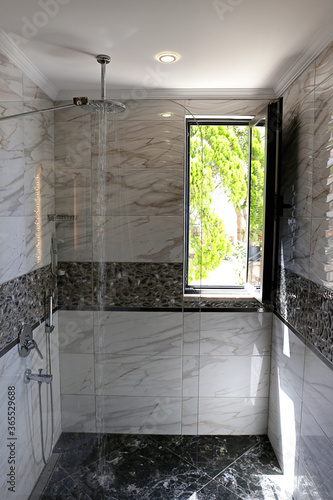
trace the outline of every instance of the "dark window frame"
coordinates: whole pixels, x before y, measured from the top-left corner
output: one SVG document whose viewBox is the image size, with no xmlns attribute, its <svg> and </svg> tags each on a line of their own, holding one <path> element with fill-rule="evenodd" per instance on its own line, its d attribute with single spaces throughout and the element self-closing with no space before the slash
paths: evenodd
<svg viewBox="0 0 333 500">
<path fill-rule="evenodd" d="M 260 301 L 267 304 L 271 302 L 273 289 L 276 279 L 277 236 L 278 226 L 278 220 L 277 215 L 280 209 L 277 207 L 278 193 L 279 149 L 281 137 L 282 98 L 270 104 L 255 117 L 245 118 L 239 118 L 218 117 L 214 118 L 196 117 L 186 117 L 185 129 L 186 133 L 185 156 L 185 210 L 184 233 L 185 237 L 184 248 L 184 294 L 199 294 L 203 292 L 248 290 Z M 188 276 L 189 232 L 190 174 L 190 125 L 197 125 L 244 125 L 250 127 L 255 124 L 261 124 L 262 120 L 266 120 L 266 133 L 265 156 L 266 160 L 265 173 L 264 216 L 263 237 L 264 241 L 262 282 L 260 290 L 248 285 L 222 285 L 218 286 L 200 285 L 188 285 Z M 249 132 L 249 153 L 248 160 L 250 172 L 250 158 L 251 136 Z M 249 231 L 249 225 L 250 195 L 248 199 L 248 224 L 247 231 Z M 249 174 L 248 189 L 250 194 L 250 176 Z M 248 248 L 245 260 L 248 264 Z M 248 278 L 248 265 L 247 263 L 246 278 Z M 247 237 L 247 247 L 250 241 Z"/>
</svg>

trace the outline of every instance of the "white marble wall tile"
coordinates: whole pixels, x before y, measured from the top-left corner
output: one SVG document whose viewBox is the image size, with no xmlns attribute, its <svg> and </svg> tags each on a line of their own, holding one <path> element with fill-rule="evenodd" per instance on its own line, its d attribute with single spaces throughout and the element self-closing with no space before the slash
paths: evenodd
<svg viewBox="0 0 333 500">
<path fill-rule="evenodd" d="M 300 453 L 302 461 L 318 492 L 322 500 L 328 500 L 332 497 L 333 479 L 333 463 L 332 440 L 329 439 L 305 404 L 303 405 L 302 418 L 302 431 Z"/>
<path fill-rule="evenodd" d="M 101 242 L 104 253 L 105 261 L 128 262 L 182 262 L 183 258 L 183 217 L 178 216 L 174 217 L 167 217 L 129 216 L 127 217 L 119 216 L 113 217 L 93 217 L 93 260 L 99 260 L 101 249 Z"/>
<path fill-rule="evenodd" d="M 135 396 L 131 397 L 96 396 L 96 403 L 97 425 L 97 432 L 139 434 L 180 434 L 181 427 L 180 422 L 181 407 L 179 398 L 174 398 L 158 396 L 139 397 Z"/>
<path fill-rule="evenodd" d="M 59 311 L 59 345 L 61 353 L 75 353 L 77 354 L 82 353 L 84 354 L 93 353 L 93 347 L 94 343 L 93 336 L 93 319 L 94 313 L 91 311 Z"/>
<path fill-rule="evenodd" d="M 266 398 L 268 395 L 269 382 L 270 356 L 235 356 L 212 356 L 201 356 L 200 363 L 200 375 L 199 394 L 201 398 L 206 397 L 214 397 L 219 398 L 223 397 L 246 398 Z"/>
<path fill-rule="evenodd" d="M 122 150 L 120 143 L 116 143 L 114 150 L 108 151 L 103 159 L 103 165 L 102 169 L 108 172 L 113 172 L 117 169 L 131 168 L 143 170 L 147 168 L 163 169 L 164 168 L 173 168 L 183 170 L 184 166 L 184 154 L 183 150 L 184 146 L 176 144 L 174 149 L 172 141 L 167 145 L 167 149 L 161 152 L 161 148 L 157 145 L 148 145 L 144 148 L 140 149 L 130 142 L 128 146 L 129 150 L 127 151 Z M 93 168 L 96 169 L 100 160 L 96 154 L 92 158 Z"/>
<path fill-rule="evenodd" d="M 70 169 L 66 166 L 63 165 L 63 162 L 57 161 L 55 164 L 55 174 L 56 190 L 55 197 L 56 213 L 62 214 L 66 214 L 83 216 L 87 216 L 91 214 L 91 169 L 82 168 Z"/>
<path fill-rule="evenodd" d="M 39 216 L 29 216 L 25 217 L 26 230 L 25 231 L 25 264 L 26 268 L 29 272 L 49 264 L 51 260 L 51 239 L 54 229 L 54 225 L 48 221 L 47 216 Z"/>
<path fill-rule="evenodd" d="M 280 236 L 280 243 L 283 247 L 283 257 L 284 267 L 304 277 L 308 278 L 309 274 L 310 266 L 311 238 L 311 233 L 312 221 L 310 217 L 303 218 L 303 217 L 296 218 L 295 216 L 291 215 L 289 217 L 282 220 Z"/>
<path fill-rule="evenodd" d="M 96 418 L 95 395 L 80 395 L 76 394 L 66 395 L 62 394 L 61 398 L 62 418 L 62 428 L 63 432 L 96 432 Z"/>
<path fill-rule="evenodd" d="M 56 161 L 61 161 L 63 165 L 69 168 L 91 168 L 91 131 L 90 122 L 84 121 L 58 122 L 56 121 L 54 126 L 55 130 L 55 145 L 54 149 Z"/>
<path fill-rule="evenodd" d="M 297 471 L 297 464 L 300 441 L 300 434 L 303 388 L 305 346 L 278 318 L 274 317 L 273 325 L 272 353 L 269 404 L 268 435 L 285 477 L 285 487 L 289 492 L 293 493 Z"/>
<path fill-rule="evenodd" d="M 50 160 L 46 160 L 40 163 L 30 162 L 26 161 L 24 175 L 25 215 L 45 215 L 55 213 L 55 193 L 54 161 Z"/>
<path fill-rule="evenodd" d="M 49 101 L 49 105 L 44 107 L 49 107 L 53 106 L 53 102 L 51 103 L 49 98 L 42 89 L 39 88 L 27 75 L 23 73 L 22 77 L 23 87 L 23 97 L 24 101 L 33 102 L 35 103 L 40 100 L 45 101 Z M 39 107 L 40 110 L 43 107 Z"/>
<path fill-rule="evenodd" d="M 0 276 L 0 282 L 2 283 L 10 280 L 27 272 L 25 254 L 25 240 L 26 226 L 25 217 L 0 217 L 0 253 L 1 257 Z"/>
<path fill-rule="evenodd" d="M 183 355 L 199 355 L 200 349 L 200 333 L 202 314 L 196 312 L 192 313 L 186 313 L 186 311 L 183 315 L 184 321 L 183 344 Z"/>
<path fill-rule="evenodd" d="M 227 312 L 222 314 L 218 312 L 216 313 L 203 313 L 201 319 L 200 346 L 200 354 L 202 355 L 249 356 L 255 356 L 266 355 L 270 353 L 271 339 L 271 327 L 272 317 L 271 313 L 237 313 Z"/>
<path fill-rule="evenodd" d="M 180 101 L 186 108 L 185 114 L 192 113 L 195 115 L 199 114 L 208 115 L 229 115 L 254 116 L 260 112 L 268 103 L 268 100 L 260 99 L 249 99 L 245 100 L 239 99 L 212 100 L 208 99 L 190 99 L 188 100 Z"/>
<path fill-rule="evenodd" d="M 315 62 L 312 62 L 303 72 L 288 88 L 283 95 L 283 110 L 284 114 L 288 112 L 292 108 L 301 100 L 305 98 L 308 94 L 314 90 L 315 82 Z"/>
<path fill-rule="evenodd" d="M 124 167 L 111 172 L 93 173 L 92 197 L 94 214 L 99 215 L 148 215 L 152 216 L 171 215 L 181 216 L 183 213 L 183 178 L 184 176 L 182 168 L 171 168 L 167 167 L 162 169 L 153 167 L 144 169 Z"/>
<path fill-rule="evenodd" d="M 333 410 L 333 371 L 314 354 L 311 350 L 307 348 L 306 351 L 304 375 L 304 403 L 312 414 L 325 435 L 330 439 L 333 445 L 333 422 L 332 418 Z"/>
<path fill-rule="evenodd" d="M 61 124 L 65 122 L 75 123 L 79 121 L 89 123 L 91 122 L 91 110 L 89 107 L 81 106 L 72 106 L 72 107 L 61 109 L 54 111 L 54 117 L 55 123 L 59 123 Z M 60 106 L 74 103 L 70 100 L 67 100 L 65 101 L 56 101 L 54 106 Z"/>
<path fill-rule="evenodd" d="M 190 398 L 182 397 L 182 408 L 181 431 L 181 435 L 198 435 L 198 414 L 199 414 L 198 410 L 199 398 Z"/>
<path fill-rule="evenodd" d="M 25 212 L 24 180 L 24 158 L 19 158 L 15 160 L 7 160 L 5 167 L 1 161 L 0 172 L 1 180 L 0 191 L 0 216 L 23 216 Z"/>
<path fill-rule="evenodd" d="M 53 117 L 52 113 L 42 113 L 31 117 L 26 117 L 23 119 L 24 125 L 24 150 L 26 162 L 28 165 L 38 163 L 42 163 L 46 161 L 54 161 L 54 130 Z M 35 110 L 35 107 L 25 105 L 24 111 Z M 48 104 L 53 105 L 50 101 Z"/>
<path fill-rule="evenodd" d="M 310 263 L 309 278 L 316 283 L 332 288 L 333 284 L 333 250 L 332 233 L 333 221 L 325 217 L 320 218 L 312 218 L 311 250 Z"/>
<path fill-rule="evenodd" d="M 109 312 L 94 312 L 95 348 L 95 353 L 122 354 L 120 355 L 130 354 L 159 355 L 168 356 L 180 356 L 181 352 L 182 322 L 182 314 L 171 312 L 147 312 L 143 311 L 135 312 L 120 312 L 113 311 Z"/>
<path fill-rule="evenodd" d="M 272 354 L 271 369 L 277 374 L 279 371 L 279 377 L 284 390 L 288 391 L 290 387 L 301 399 L 303 396 L 304 360 L 305 354 L 305 345 L 286 325 L 275 316 L 274 315 L 273 320 L 272 349 Z"/>
<path fill-rule="evenodd" d="M 0 53 L 0 89 L 1 87 L 0 96 L 0 101 L 17 101 L 22 99 L 23 95 L 23 81 L 22 72 L 15 65 L 10 62 L 7 57 Z"/>
<path fill-rule="evenodd" d="M 62 395 L 66 394 L 79 395 L 90 395 L 94 394 L 94 359 L 93 354 L 82 354 L 62 353 L 60 359 L 61 389 Z"/>
<path fill-rule="evenodd" d="M 176 119 L 160 119 L 160 116 L 159 119 L 154 121 L 140 120 L 132 120 L 112 121 L 108 120 L 108 127 L 110 136 L 115 140 L 118 139 L 122 145 L 126 146 L 127 141 L 136 140 L 144 140 L 146 143 L 157 144 L 164 141 L 177 141 L 177 144 L 184 143 L 184 122 L 183 117 Z"/>
<path fill-rule="evenodd" d="M 315 76 L 315 82 L 316 86 L 320 85 L 329 89 L 331 89 L 333 84 L 333 61 L 332 57 L 333 51 L 333 43 L 330 44 L 318 57 L 315 62 L 315 67 L 316 71 Z"/>
<path fill-rule="evenodd" d="M 77 216 L 75 221 L 61 222 L 57 223 L 56 225 L 58 244 L 58 261 L 76 261 L 83 262 L 92 260 L 92 242 L 91 221 L 91 217 Z"/>
<path fill-rule="evenodd" d="M 9 160 L 24 157 L 24 128 L 22 119 L 12 119 L 0 122 L 0 137 L 1 141 L 0 152 L 1 165 L 4 160 Z M 15 103 L 11 104 L 0 102 L 0 116 L 9 116 L 13 114 L 17 114 L 23 112 L 23 105 L 20 103 Z"/>
<path fill-rule="evenodd" d="M 267 434 L 267 418 L 268 398 L 237 398 L 233 397 L 227 398 L 210 398 L 204 397 L 199 399 L 199 420 L 198 431 L 199 435 L 203 434 L 222 435 L 236 435 Z"/>
<path fill-rule="evenodd" d="M 183 397 L 188 398 L 194 398 L 198 397 L 199 393 L 199 376 L 200 356 L 183 356 L 182 365 L 182 393 Z"/>
<path fill-rule="evenodd" d="M 123 356 L 105 355 L 100 355 L 96 357 L 95 371 L 96 375 L 96 395 L 132 396 L 157 396 L 180 397 L 181 389 L 181 358 L 179 357 L 132 355 Z"/>
<path fill-rule="evenodd" d="M 182 106 L 177 102 L 168 100 L 152 99 L 132 99 L 130 94 L 127 99 L 126 97 L 121 101 L 125 104 L 126 108 L 125 112 L 113 116 L 112 119 L 118 121 L 131 120 L 150 121 L 159 120 L 164 121 L 183 120 L 186 112 Z M 166 119 L 161 116 L 165 112 L 173 113 L 171 117 Z"/>
</svg>

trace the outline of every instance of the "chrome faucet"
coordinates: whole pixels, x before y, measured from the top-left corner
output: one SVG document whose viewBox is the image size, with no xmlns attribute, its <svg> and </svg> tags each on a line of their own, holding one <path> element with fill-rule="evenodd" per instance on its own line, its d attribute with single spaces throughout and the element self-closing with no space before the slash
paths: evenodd
<svg viewBox="0 0 333 500">
<path fill-rule="evenodd" d="M 50 374 L 42 374 L 43 369 L 39 369 L 38 372 L 40 373 L 36 374 L 33 374 L 30 369 L 26 369 L 24 377 L 24 380 L 27 384 L 32 380 L 38 381 L 40 383 L 44 382 L 50 384 L 52 381 L 53 376 Z"/>
</svg>

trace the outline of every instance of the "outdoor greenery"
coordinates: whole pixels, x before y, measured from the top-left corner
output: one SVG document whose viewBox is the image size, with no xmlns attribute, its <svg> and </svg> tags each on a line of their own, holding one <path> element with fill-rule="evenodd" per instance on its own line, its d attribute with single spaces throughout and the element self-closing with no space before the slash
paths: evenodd
<svg viewBox="0 0 333 500">
<path fill-rule="evenodd" d="M 191 125 L 190 146 L 190 181 L 189 248 L 188 282 L 196 281 L 207 277 L 209 272 L 217 268 L 223 259 L 229 259 L 236 256 L 239 260 L 237 272 L 240 285 L 243 278 L 242 269 L 245 265 L 245 248 L 247 235 L 245 230 L 247 224 L 248 182 L 248 138 L 249 130 L 248 126 L 217 125 Z M 262 206 L 264 163 L 264 152 L 262 147 L 259 129 L 254 129 L 252 143 L 253 147 L 252 180 L 250 193 L 251 199 L 250 220 L 251 218 L 250 241 L 258 241 L 261 235 L 262 227 Z M 221 186 L 232 204 L 237 218 L 237 241 L 231 242 L 229 236 L 226 232 L 223 219 L 216 214 L 212 207 L 212 193 Z"/>
</svg>

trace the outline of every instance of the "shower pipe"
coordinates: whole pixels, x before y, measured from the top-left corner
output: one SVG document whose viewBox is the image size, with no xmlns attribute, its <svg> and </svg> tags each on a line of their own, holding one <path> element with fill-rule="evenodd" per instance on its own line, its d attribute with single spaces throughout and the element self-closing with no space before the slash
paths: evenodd
<svg viewBox="0 0 333 500">
<path fill-rule="evenodd" d="M 105 96 L 106 94 L 106 66 L 111 60 L 110 56 L 102 54 L 95 57 L 97 61 L 101 66 L 101 99 L 97 100 L 89 101 L 88 97 L 73 97 L 73 103 L 43 109 L 25 112 L 3 117 L 0 117 L 0 121 L 2 121 L 15 118 L 28 116 L 45 112 L 49 112 L 73 107 L 78 106 L 86 106 L 93 110 L 104 110 L 109 113 L 122 113 L 126 108 L 124 104 L 120 102 L 111 100 L 106 100 Z"/>
</svg>

